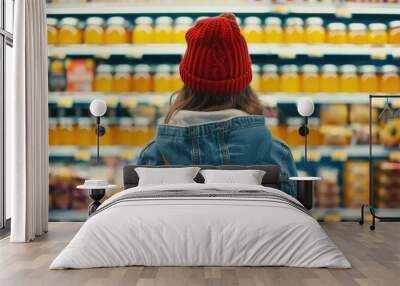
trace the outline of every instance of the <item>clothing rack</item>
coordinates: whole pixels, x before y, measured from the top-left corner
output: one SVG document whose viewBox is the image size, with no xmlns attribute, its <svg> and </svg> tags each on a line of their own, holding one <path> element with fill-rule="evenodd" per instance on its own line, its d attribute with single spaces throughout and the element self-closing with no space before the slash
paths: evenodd
<svg viewBox="0 0 400 286">
<path fill-rule="evenodd" d="M 400 217 L 390 217 L 378 216 L 376 213 L 376 209 L 375 205 L 376 203 L 374 187 L 374 165 L 372 153 L 372 144 L 373 146 L 372 137 L 372 103 L 373 99 L 383 98 L 387 100 L 385 104 L 385 108 L 387 107 L 387 103 L 390 98 L 396 98 L 400 99 L 400 95 L 369 95 L 369 204 L 367 205 L 363 204 L 361 207 L 361 217 L 359 222 L 361 226 L 364 222 L 364 212 L 365 208 L 368 208 L 372 217 L 372 223 L 370 226 L 370 230 L 375 230 L 376 220 L 377 219 L 384 222 L 400 222 Z"/>
</svg>

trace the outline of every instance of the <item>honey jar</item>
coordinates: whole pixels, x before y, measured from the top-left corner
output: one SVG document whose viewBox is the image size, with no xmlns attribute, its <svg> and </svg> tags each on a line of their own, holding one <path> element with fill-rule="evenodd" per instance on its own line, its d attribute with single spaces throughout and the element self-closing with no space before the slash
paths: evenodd
<svg viewBox="0 0 400 286">
<path fill-rule="evenodd" d="M 261 91 L 266 93 L 273 92 L 279 92 L 280 90 L 280 80 L 278 72 L 278 68 L 276 65 L 272 64 L 267 64 L 263 66 L 263 73 L 261 79 Z"/>
<path fill-rule="evenodd" d="M 60 139 L 57 135 L 58 123 L 57 118 L 53 117 L 49 117 L 48 124 L 49 128 L 48 133 L 48 140 L 50 146 L 53 146 L 60 145 L 59 139 Z"/>
<path fill-rule="evenodd" d="M 318 66 L 313 64 L 307 64 L 302 66 L 301 83 L 301 89 L 303 92 L 310 93 L 315 93 L 320 91 L 320 79 Z"/>
<path fill-rule="evenodd" d="M 143 16 L 141 17 L 137 17 L 135 20 L 135 26 L 132 31 L 132 41 L 133 43 L 142 44 L 147 44 L 152 43 L 154 42 L 154 38 L 153 19 L 150 17 Z"/>
<path fill-rule="evenodd" d="M 303 43 L 304 41 L 304 34 L 303 21 L 301 18 L 297 17 L 290 17 L 292 18 L 288 18 L 287 17 L 285 30 L 284 37 L 286 43 Z"/>
<path fill-rule="evenodd" d="M 379 90 L 378 81 L 377 70 L 375 66 L 371 65 L 364 65 L 360 67 L 360 74 L 361 72 L 360 79 L 360 91 L 362 92 L 371 93 L 378 92 Z"/>
<path fill-rule="evenodd" d="M 119 125 L 117 131 L 117 136 L 118 144 L 121 145 L 127 146 L 132 145 L 134 145 L 135 138 L 134 133 L 134 123 L 132 118 L 128 117 L 121 117 L 119 120 Z"/>
<path fill-rule="evenodd" d="M 265 20 L 264 37 L 264 41 L 267 43 L 279 43 L 283 42 L 283 30 L 281 26 L 282 22 L 280 18 L 276 17 L 267 17 Z"/>
<path fill-rule="evenodd" d="M 111 45 L 114 44 L 124 44 L 129 42 L 128 39 L 129 38 L 127 21 L 122 17 L 115 16 L 117 17 L 110 17 L 107 21 L 107 27 L 105 31 L 105 44 Z"/>
<path fill-rule="evenodd" d="M 180 90 L 183 86 L 184 85 L 182 80 L 180 76 L 179 67 L 179 65 L 174 65 L 173 68 L 172 76 L 171 77 L 172 87 L 172 91 L 176 91 Z"/>
<path fill-rule="evenodd" d="M 160 92 L 158 93 L 168 92 L 172 91 L 171 67 L 167 64 L 161 64 L 156 66 L 155 70 L 154 79 L 154 92 Z"/>
<path fill-rule="evenodd" d="M 134 121 L 134 125 L 133 132 L 134 136 L 133 145 L 140 147 L 142 147 L 148 143 L 151 139 L 153 139 L 154 134 L 151 129 L 149 125 L 149 118 L 145 117 L 135 117 Z"/>
<path fill-rule="evenodd" d="M 82 41 L 82 31 L 81 29 L 79 20 L 77 18 L 69 17 L 65 17 L 67 18 L 63 18 L 60 22 L 60 27 L 59 32 L 58 43 L 62 45 L 76 44 L 80 44 Z"/>
<path fill-rule="evenodd" d="M 111 65 L 107 64 L 99 64 L 96 69 L 96 74 L 94 84 L 94 91 L 99 92 L 103 92 L 108 93 L 112 92 L 113 87 L 112 82 L 113 84 L 113 75 L 112 77 L 113 68 Z"/>
<path fill-rule="evenodd" d="M 359 90 L 359 79 L 357 73 L 357 68 L 355 65 L 347 64 L 343 65 L 339 68 L 341 73 L 339 83 L 340 81 L 340 91 L 343 92 L 358 92 Z"/>
<path fill-rule="evenodd" d="M 354 44 L 367 44 L 368 42 L 368 38 L 367 27 L 365 24 L 361 23 L 350 23 L 349 26 L 348 39 L 349 43 Z"/>
<path fill-rule="evenodd" d="M 298 73 L 298 68 L 296 65 L 290 64 L 292 65 L 283 65 L 281 68 L 281 91 L 290 93 L 293 92 L 299 92 L 300 90 L 300 81 Z"/>
<path fill-rule="evenodd" d="M 174 40 L 172 41 L 175 43 L 186 43 L 185 36 L 186 33 L 193 23 L 193 19 L 189 17 L 180 16 L 182 17 L 178 17 L 175 19 L 175 23 L 173 35 Z"/>
<path fill-rule="evenodd" d="M 54 45 L 58 44 L 58 36 L 59 32 L 57 27 L 58 23 L 58 20 L 55 18 L 47 18 L 47 40 L 49 45 Z"/>
<path fill-rule="evenodd" d="M 382 67 L 382 73 L 380 87 L 381 85 L 381 91 L 385 93 L 395 93 L 400 91 L 400 81 L 398 73 L 398 68 L 394 65 L 385 65 L 383 66 Z"/>
<path fill-rule="evenodd" d="M 261 43 L 263 40 L 263 31 L 261 25 L 261 20 L 259 17 L 255 17 L 251 16 L 252 17 L 246 17 L 244 20 L 243 35 L 248 43 Z"/>
<path fill-rule="evenodd" d="M 323 22 L 322 18 L 318 17 L 311 17 L 306 20 L 305 38 L 306 42 L 306 43 L 313 44 L 325 43 L 325 31 L 323 26 Z"/>
<path fill-rule="evenodd" d="M 138 92 L 148 92 L 152 91 L 152 86 L 153 88 L 151 73 L 150 75 L 151 70 L 150 66 L 145 64 L 139 64 L 134 67 L 134 74 L 132 79 L 133 91 Z"/>
<path fill-rule="evenodd" d="M 251 88 L 255 91 L 260 91 L 260 83 L 261 85 L 260 78 L 260 70 L 261 70 L 259 65 L 252 64 L 251 69 L 252 67 L 252 74 L 253 72 L 252 80 L 250 84 Z"/>
<path fill-rule="evenodd" d="M 101 122 L 101 124 L 105 127 L 106 131 L 106 132 L 103 137 L 102 135 L 100 138 L 100 144 L 103 145 L 113 145 L 116 138 L 115 137 L 115 128 L 113 124 L 111 124 L 112 122 L 109 117 L 102 117 Z"/>
<path fill-rule="evenodd" d="M 162 16 L 157 18 L 156 19 L 155 24 L 154 35 L 154 39 L 155 43 L 172 43 L 173 41 L 173 30 L 172 26 L 173 20 L 171 17 L 166 16 Z"/>
<path fill-rule="evenodd" d="M 113 92 L 119 93 L 123 93 L 130 92 L 132 89 L 131 65 L 127 64 L 120 64 L 115 66 L 115 73 L 113 77 L 113 81 L 112 86 Z"/>
<path fill-rule="evenodd" d="M 59 141 L 60 146 L 61 145 L 76 145 L 76 141 L 80 141 L 79 140 L 75 140 L 78 138 L 76 132 L 76 126 L 74 120 L 74 118 L 70 117 L 60 117 L 59 120 L 59 127 L 56 134 L 57 138 L 56 140 Z"/>
<path fill-rule="evenodd" d="M 398 21 L 393 21 L 389 22 L 389 43 L 392 44 L 400 44 L 400 20 L 396 20 Z"/>
<path fill-rule="evenodd" d="M 371 23 L 369 26 L 368 43 L 374 45 L 382 45 L 387 44 L 388 40 L 387 30 L 387 26 L 385 24 L 381 23 Z"/>
<path fill-rule="evenodd" d="M 331 64 L 326 64 L 322 66 L 321 81 L 321 91 L 323 92 L 334 93 L 339 91 L 339 79 L 337 73 L 337 68 L 335 65 Z"/>
<path fill-rule="evenodd" d="M 343 44 L 347 42 L 347 38 L 346 25 L 342 23 L 334 22 L 335 23 L 330 23 L 327 27 L 327 42 L 333 44 Z"/>
<path fill-rule="evenodd" d="M 95 129 L 92 123 L 92 122 L 91 118 L 85 117 L 79 117 L 78 120 L 78 126 L 76 132 L 76 137 L 80 139 L 77 142 L 78 146 L 88 146 L 95 145 L 96 143 Z"/>
<path fill-rule="evenodd" d="M 86 21 L 86 26 L 84 32 L 84 43 L 87 44 L 95 44 L 100 45 L 104 43 L 104 19 L 99 17 L 89 17 Z"/>
</svg>

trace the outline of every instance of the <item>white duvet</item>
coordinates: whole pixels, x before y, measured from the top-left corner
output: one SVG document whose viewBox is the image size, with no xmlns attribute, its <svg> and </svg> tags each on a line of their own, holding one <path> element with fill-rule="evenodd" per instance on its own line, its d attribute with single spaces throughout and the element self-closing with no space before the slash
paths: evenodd
<svg viewBox="0 0 400 286">
<path fill-rule="evenodd" d="M 237 198 L 233 197 L 219 198 L 207 197 L 157 198 L 123 201 L 113 204 L 117 199 L 135 192 L 180 190 L 205 191 L 212 189 L 217 191 L 248 190 L 264 191 L 290 200 L 295 203 L 300 204 L 293 198 L 278 190 L 261 186 L 229 184 L 181 184 L 176 185 L 137 187 L 126 190 L 113 196 L 102 205 L 103 210 L 89 218 L 72 240 L 51 264 L 50 269 L 108 267 L 135 265 L 158 266 L 278 266 L 351 268 L 350 264 L 320 226 L 317 221 L 307 214 L 289 204 L 255 198 Z"/>
</svg>

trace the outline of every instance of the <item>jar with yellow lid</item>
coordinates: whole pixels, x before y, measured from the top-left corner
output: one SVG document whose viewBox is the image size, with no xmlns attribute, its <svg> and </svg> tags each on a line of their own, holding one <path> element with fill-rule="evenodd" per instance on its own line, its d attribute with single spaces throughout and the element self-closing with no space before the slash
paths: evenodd
<svg viewBox="0 0 400 286">
<path fill-rule="evenodd" d="M 158 93 L 168 92 L 172 91 L 172 86 L 171 69 L 170 65 L 166 64 L 160 64 L 155 67 L 154 82 L 154 92 L 160 92 Z"/>
<path fill-rule="evenodd" d="M 94 84 L 94 91 L 99 92 L 103 92 L 108 93 L 112 92 L 113 88 L 112 89 L 113 78 L 112 74 L 113 72 L 113 68 L 111 65 L 107 64 L 99 64 L 96 69 L 96 72 Z"/>
<path fill-rule="evenodd" d="M 363 92 L 370 93 L 374 93 L 379 91 L 378 79 L 377 72 L 377 68 L 373 65 L 364 65 L 360 67 L 360 74 L 361 72 L 360 79 L 360 91 Z"/>
<path fill-rule="evenodd" d="M 389 22 L 389 43 L 392 44 L 400 44 L 400 20 L 395 20 L 397 21 L 393 21 Z"/>
<path fill-rule="evenodd" d="M 172 70 L 171 81 L 171 85 L 172 91 L 175 91 L 180 90 L 183 86 L 183 82 L 180 76 L 179 67 L 179 65 L 173 65 Z"/>
<path fill-rule="evenodd" d="M 369 29 L 368 40 L 369 44 L 376 45 L 382 45 L 387 44 L 388 40 L 387 27 L 385 24 L 381 23 L 373 23 L 369 24 Z"/>
<path fill-rule="evenodd" d="M 107 25 L 105 32 L 105 44 L 109 45 L 116 44 L 125 44 L 129 42 L 128 24 L 125 18 L 117 16 L 108 18 L 106 23 Z"/>
<path fill-rule="evenodd" d="M 100 17 L 89 17 L 86 21 L 86 26 L 84 32 L 84 43 L 87 44 L 94 44 L 99 45 L 104 44 L 104 19 Z"/>
<path fill-rule="evenodd" d="M 155 24 L 154 35 L 154 39 L 155 43 L 172 43 L 173 41 L 173 29 L 172 25 L 174 20 L 170 17 L 166 16 L 162 16 L 157 18 L 156 19 Z"/>
<path fill-rule="evenodd" d="M 368 42 L 368 36 L 367 27 L 365 24 L 361 23 L 350 23 L 349 26 L 348 39 L 349 43 L 354 44 L 367 44 Z"/>
<path fill-rule="evenodd" d="M 343 92 L 349 92 L 351 93 L 360 91 L 359 90 L 359 78 L 357 74 L 357 68 L 355 65 L 349 64 L 345 64 L 347 65 L 342 65 L 340 68 L 340 81 L 339 79 L 340 85 L 340 91 Z"/>
<path fill-rule="evenodd" d="M 78 146 L 86 147 L 87 146 L 95 145 L 96 142 L 95 137 L 95 133 L 94 131 L 95 129 L 93 125 L 93 121 L 88 117 L 79 117 L 78 120 L 78 126 L 76 132 L 76 137 L 80 139 L 78 141 L 77 139 Z"/>
<path fill-rule="evenodd" d="M 133 79 L 132 81 L 133 91 L 138 92 L 148 92 L 152 91 L 153 86 L 151 74 L 150 75 L 151 70 L 150 66 L 145 64 L 139 64 L 134 67 L 134 74 L 132 78 Z"/>
<path fill-rule="evenodd" d="M 173 42 L 176 43 L 186 43 L 185 36 L 186 33 L 189 28 L 191 27 L 193 23 L 193 19 L 190 17 L 181 16 L 176 18 L 175 21 L 173 36 Z"/>
<path fill-rule="evenodd" d="M 252 17 L 246 17 L 244 20 L 243 35 L 248 43 L 259 43 L 263 42 L 263 31 L 261 25 L 261 19 L 258 17 L 250 16 Z"/>
<path fill-rule="evenodd" d="M 284 38 L 286 43 L 303 43 L 304 41 L 304 34 L 303 21 L 301 18 L 297 17 L 289 17 L 291 18 L 287 18 L 284 32 Z"/>
<path fill-rule="evenodd" d="M 276 17 L 268 17 L 265 19 L 264 36 L 264 41 L 267 43 L 282 43 L 283 41 L 283 35 L 282 22 L 280 18 Z"/>
<path fill-rule="evenodd" d="M 153 20 L 151 17 L 143 16 L 135 18 L 135 26 L 132 31 L 132 41 L 133 43 L 142 44 L 146 44 L 153 43 L 154 41 L 154 37 Z"/>
<path fill-rule="evenodd" d="M 323 92 L 334 93 L 339 91 L 339 80 L 337 72 L 337 68 L 335 65 L 331 64 L 326 64 L 322 66 L 321 79 L 321 91 Z"/>
<path fill-rule="evenodd" d="M 54 45 L 58 44 L 58 38 L 59 34 L 58 27 L 58 20 L 55 18 L 47 18 L 47 40 L 49 45 Z"/>
<path fill-rule="evenodd" d="M 63 18 L 60 22 L 60 25 L 58 39 L 58 43 L 61 45 L 77 44 L 81 44 L 82 40 L 82 31 L 80 25 L 80 23 L 78 19 L 73 17 L 65 17 L 67 18 Z"/>
<path fill-rule="evenodd" d="M 280 80 L 278 72 L 278 68 L 277 65 L 271 64 L 267 64 L 262 67 L 263 73 L 261 79 L 261 91 L 266 93 L 279 92 L 280 90 Z"/>
<path fill-rule="evenodd" d="M 117 131 L 117 136 L 116 136 L 118 140 L 117 144 L 125 146 L 134 145 L 135 138 L 134 133 L 134 122 L 132 118 L 128 117 L 122 117 L 120 118 L 119 119 L 119 125 Z"/>
<path fill-rule="evenodd" d="M 306 93 L 315 93 L 320 91 L 320 80 L 319 69 L 317 65 L 311 64 L 306 64 L 301 67 L 302 72 L 301 77 L 301 90 Z"/>
<path fill-rule="evenodd" d="M 260 83 L 261 85 L 260 78 L 260 72 L 261 70 L 259 65 L 254 64 L 253 63 L 251 67 L 252 69 L 252 74 L 253 72 L 252 80 L 250 84 L 251 88 L 255 91 L 260 91 Z"/>
<path fill-rule="evenodd" d="M 386 65 L 382 66 L 382 72 L 380 85 L 381 87 L 381 91 L 385 93 L 395 93 L 400 91 L 400 79 L 398 74 L 398 70 L 397 66 L 393 65 Z"/>
<path fill-rule="evenodd" d="M 318 17 L 311 17 L 306 19 L 306 23 L 305 34 L 306 43 L 313 44 L 325 43 L 325 30 L 323 26 L 323 22 L 322 18 Z"/>
<path fill-rule="evenodd" d="M 343 44 L 347 43 L 347 35 L 346 26 L 344 23 L 334 22 L 327 25 L 327 42 L 333 44 Z"/>
<path fill-rule="evenodd" d="M 292 64 L 288 65 L 283 65 L 281 68 L 281 91 L 291 93 L 291 92 L 295 93 L 300 91 L 300 80 L 298 72 L 298 67 L 295 65 Z"/>
<path fill-rule="evenodd" d="M 131 74 L 132 70 L 131 65 L 127 64 L 120 64 L 115 66 L 115 72 L 113 78 L 112 89 L 113 87 L 113 92 L 120 93 L 126 93 L 132 91 L 132 78 Z"/>
<path fill-rule="evenodd" d="M 56 140 L 59 140 L 60 145 L 76 145 L 76 141 L 77 136 L 76 131 L 76 125 L 73 117 L 60 117 L 59 120 L 59 127 L 57 133 L 57 137 L 59 137 L 60 138 Z"/>
</svg>

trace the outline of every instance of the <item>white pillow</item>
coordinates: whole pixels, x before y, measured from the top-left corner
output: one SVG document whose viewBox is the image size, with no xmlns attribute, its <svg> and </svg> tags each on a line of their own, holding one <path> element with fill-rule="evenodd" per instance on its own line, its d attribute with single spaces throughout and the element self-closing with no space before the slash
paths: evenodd
<svg viewBox="0 0 400 286">
<path fill-rule="evenodd" d="M 212 183 L 229 183 L 242 184 L 257 185 L 261 185 L 264 176 L 266 172 L 261 170 L 223 170 L 209 169 L 205 169 L 200 172 L 205 180 L 205 184 Z"/>
<path fill-rule="evenodd" d="M 139 179 L 138 186 L 158 185 L 173 184 L 195 183 L 194 179 L 198 173 L 200 169 L 199 167 L 188 167 L 166 168 L 137 167 L 135 170 L 138 175 Z"/>
</svg>

